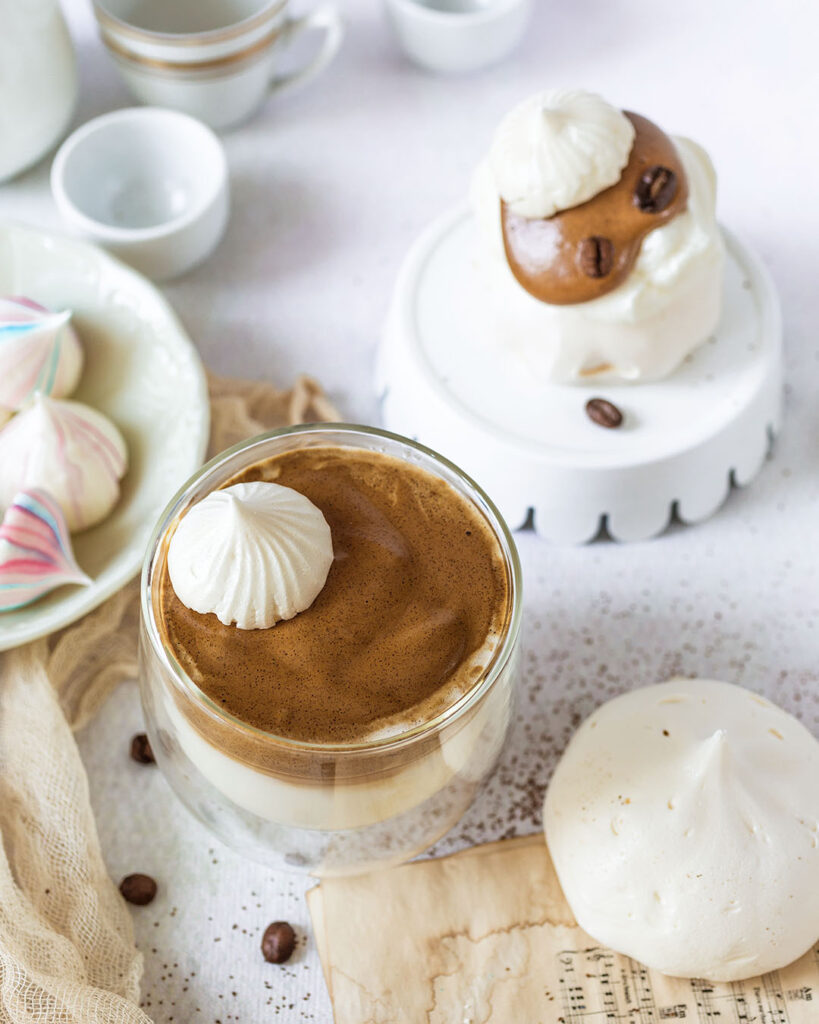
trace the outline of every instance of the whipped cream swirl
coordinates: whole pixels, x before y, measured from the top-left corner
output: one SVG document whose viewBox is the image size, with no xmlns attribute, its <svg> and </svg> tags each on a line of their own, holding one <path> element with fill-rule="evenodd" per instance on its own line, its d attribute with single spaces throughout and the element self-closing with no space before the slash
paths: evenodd
<svg viewBox="0 0 819 1024">
<path fill-rule="evenodd" d="M 169 544 L 168 570 L 173 588 L 181 602 L 198 613 L 214 613 L 223 624 L 245 629 L 266 629 L 307 609 L 324 587 L 334 556 L 330 529 L 321 511 L 302 493 L 272 482 L 240 483 L 212 492 L 191 508 L 180 521 Z"/>
<path fill-rule="evenodd" d="M 554 89 L 529 97 L 506 115 L 497 129 L 490 152 L 489 162 L 499 194 L 514 213 L 526 218 L 545 218 L 586 201 L 617 182 L 628 161 L 635 134 L 634 127 L 624 114 L 597 95 L 579 90 L 558 90 Z"/>
<path fill-rule="evenodd" d="M 731 684 L 702 680 L 676 679 L 622 695 L 599 708 L 579 729 L 557 767 L 545 798 L 544 819 L 546 838 L 563 890 L 580 926 L 600 942 L 668 975 L 730 981 L 759 975 L 791 963 L 809 949 L 819 934 L 819 743 L 795 718 L 756 694 Z"/>
</svg>

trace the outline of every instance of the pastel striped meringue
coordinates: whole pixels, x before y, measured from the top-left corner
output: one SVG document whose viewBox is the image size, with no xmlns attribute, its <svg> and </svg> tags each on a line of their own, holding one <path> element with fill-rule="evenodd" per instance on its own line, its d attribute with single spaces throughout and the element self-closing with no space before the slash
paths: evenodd
<svg viewBox="0 0 819 1024">
<path fill-rule="evenodd" d="M 36 395 L 29 405 L 0 430 L 0 507 L 9 505 L 20 490 L 32 488 L 47 490 L 59 504 L 71 532 L 82 530 L 99 522 L 109 514 L 119 499 L 121 479 L 127 467 L 127 452 L 124 439 L 114 424 L 100 412 L 82 403 Z"/>
<path fill-rule="evenodd" d="M 76 334 L 70 324 L 71 311 L 53 312 L 30 299 L 18 297 L 0 298 L 0 407 L 18 411 L 37 392 L 57 398 L 68 397 L 76 387 L 83 367 L 83 351 Z"/>
<path fill-rule="evenodd" d="M 13 610 L 30 604 L 51 591 L 66 584 L 89 585 L 92 581 L 76 564 L 66 522 L 59 505 L 49 493 L 39 489 L 30 489 L 19 492 L 6 511 L 0 526 L 0 612 Z"/>
</svg>

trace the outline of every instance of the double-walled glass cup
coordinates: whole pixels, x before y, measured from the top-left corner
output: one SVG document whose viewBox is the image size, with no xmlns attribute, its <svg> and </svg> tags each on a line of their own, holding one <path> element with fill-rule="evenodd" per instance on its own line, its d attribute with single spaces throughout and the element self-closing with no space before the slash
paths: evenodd
<svg viewBox="0 0 819 1024">
<path fill-rule="evenodd" d="M 514 540 L 497 510 L 477 485 L 446 459 L 410 440 L 371 428 L 342 424 L 315 424 L 273 431 L 237 445 L 208 463 L 174 498 L 162 516 L 150 544 L 142 575 L 140 647 L 140 684 L 147 728 L 158 764 L 183 803 L 226 844 L 252 858 L 274 866 L 323 875 L 360 872 L 408 860 L 434 843 L 458 821 L 497 762 L 509 726 L 517 667 L 521 613 L 521 573 Z M 395 736 L 346 743 L 307 743 L 261 731 L 230 715 L 203 692 L 178 664 L 160 626 L 159 584 L 165 564 L 168 543 L 179 517 L 193 504 L 246 469 L 279 454 L 308 446 L 371 451 L 394 457 L 445 480 L 483 516 L 496 539 L 508 577 L 507 615 L 484 671 L 471 688 L 442 713 Z"/>
</svg>

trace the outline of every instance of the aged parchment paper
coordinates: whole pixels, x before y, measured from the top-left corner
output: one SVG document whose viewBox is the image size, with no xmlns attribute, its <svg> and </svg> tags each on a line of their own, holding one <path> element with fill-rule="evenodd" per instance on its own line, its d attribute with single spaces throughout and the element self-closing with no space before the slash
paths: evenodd
<svg viewBox="0 0 819 1024">
<path fill-rule="evenodd" d="M 325 880 L 307 895 L 326 978 L 334 1006 L 336 1024 L 654 1024 L 683 1020 L 697 1024 L 817 1024 L 819 1020 L 819 944 L 791 967 L 740 983 L 722 984 L 668 978 L 598 945 L 578 928 L 563 897 L 542 835 L 482 845 L 443 859 L 417 862 L 361 878 Z"/>
</svg>

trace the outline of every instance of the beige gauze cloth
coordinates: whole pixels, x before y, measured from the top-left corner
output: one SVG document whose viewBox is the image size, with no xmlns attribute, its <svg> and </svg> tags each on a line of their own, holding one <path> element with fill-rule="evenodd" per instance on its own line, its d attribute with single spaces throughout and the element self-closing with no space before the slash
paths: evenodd
<svg viewBox="0 0 819 1024">
<path fill-rule="evenodd" d="M 134 581 L 88 616 L 60 633 L 0 656 L 0 984 L 0 1024 L 151 1024 L 137 1004 L 143 960 L 135 948 L 129 912 L 105 868 L 91 809 L 86 775 L 71 731 L 92 719 L 113 687 L 137 674 L 138 583 Z M 339 418 L 318 384 L 303 376 L 289 391 L 278 391 L 268 384 L 210 377 L 212 455 L 242 439 L 278 426 Z"/>
<path fill-rule="evenodd" d="M 731 985 L 669 978 L 599 945 L 577 926 L 563 895 L 542 835 L 482 845 L 442 859 L 416 862 L 364 877 L 327 879 L 308 893 L 308 903 L 337 1024 L 655 1024 L 683 1020 L 695 1024 L 815 1024 L 819 1019 L 819 944 L 789 968 Z"/>
</svg>

